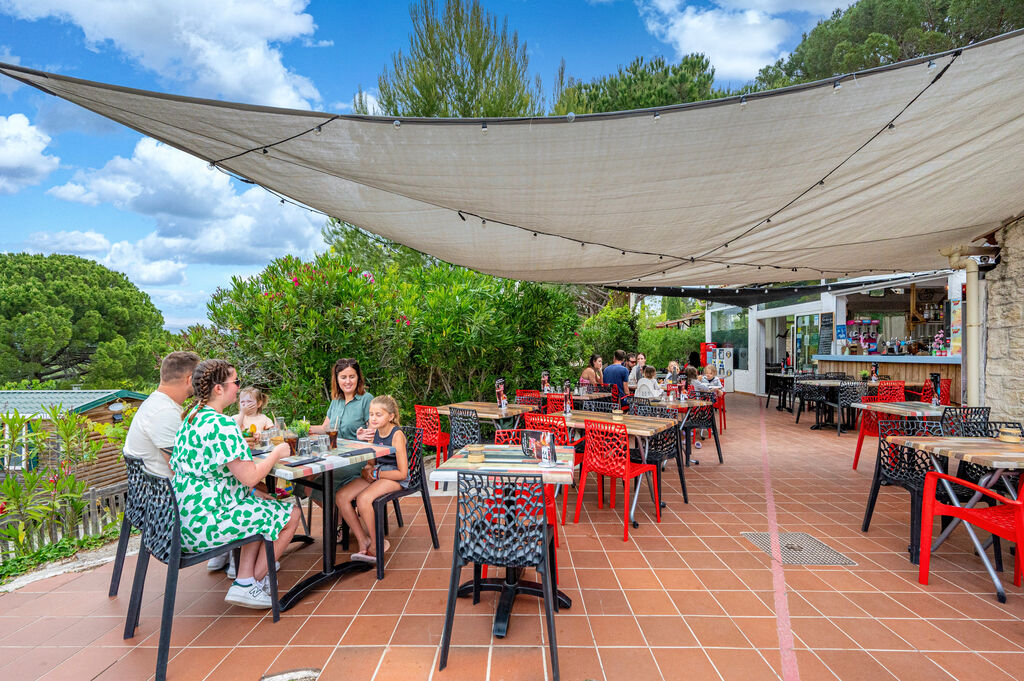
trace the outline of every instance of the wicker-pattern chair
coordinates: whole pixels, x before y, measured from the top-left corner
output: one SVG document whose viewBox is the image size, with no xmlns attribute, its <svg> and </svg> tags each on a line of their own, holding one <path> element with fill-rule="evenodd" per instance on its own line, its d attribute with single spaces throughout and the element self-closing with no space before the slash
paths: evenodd
<svg viewBox="0 0 1024 681">
<path fill-rule="evenodd" d="M 146 510 L 140 549 L 138 556 L 124 635 L 125 640 L 132 638 L 138 626 L 148 562 L 151 555 L 167 565 L 156 667 L 156 681 L 165 681 L 170 644 L 178 579 L 180 569 L 203 563 L 213 557 L 251 542 L 262 541 L 265 549 L 274 623 L 280 620 L 280 614 L 273 540 L 258 534 L 249 536 L 210 550 L 196 553 L 184 553 L 180 545 L 181 523 L 177 501 L 170 480 L 143 470 L 146 493 Z"/>
<path fill-rule="evenodd" d="M 457 477 L 458 492 L 453 557 L 439 660 L 439 671 L 447 666 L 462 567 L 473 563 L 473 604 L 479 603 L 482 565 L 504 566 L 509 572 L 534 567 L 541 578 L 545 616 L 553 679 L 559 681 L 559 671 L 554 613 L 558 607 L 553 583 L 554 569 L 554 550 L 546 510 L 547 503 L 541 476 L 525 476 L 492 475 L 459 471 Z"/>
<path fill-rule="evenodd" d="M 911 521 L 909 550 L 911 562 L 917 564 L 920 553 L 920 530 L 922 498 L 926 473 L 931 469 L 931 461 L 927 455 L 914 449 L 887 443 L 886 438 L 891 435 L 943 435 L 938 422 L 915 418 L 896 420 L 879 420 L 879 444 L 876 464 L 862 526 L 862 532 L 868 532 L 880 487 L 883 483 L 904 488 L 910 495 L 910 513 Z"/>
<path fill-rule="evenodd" d="M 684 502 L 688 504 L 688 495 L 685 479 L 680 428 L 674 427 L 663 431 L 650 438 L 649 442 L 646 462 L 656 465 L 656 477 L 658 494 L 663 507 L 665 504 L 662 489 L 662 467 L 669 460 L 674 459 L 677 465 Z M 678 414 L 675 410 L 648 405 L 636 407 L 635 415 L 641 416 L 670 419 L 676 419 Z M 634 450 L 631 454 L 635 461 L 640 461 L 640 453 Z"/>
<path fill-rule="evenodd" d="M 144 460 L 123 452 L 123 456 L 126 466 L 127 484 L 126 501 L 108 595 L 112 597 L 117 596 L 127 548 L 132 528 L 143 529 L 145 517 L 146 493 L 146 484 L 144 476 Z"/>
</svg>

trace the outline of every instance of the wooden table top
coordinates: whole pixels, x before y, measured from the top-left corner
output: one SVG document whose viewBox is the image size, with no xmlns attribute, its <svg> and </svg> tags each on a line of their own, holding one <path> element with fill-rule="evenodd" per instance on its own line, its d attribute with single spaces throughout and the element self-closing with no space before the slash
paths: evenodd
<svg viewBox="0 0 1024 681">
<path fill-rule="evenodd" d="M 450 407 L 476 410 L 479 419 L 490 420 L 497 420 L 516 417 L 526 413 L 532 412 L 538 408 L 532 405 L 509 403 L 506 410 L 502 411 L 497 403 L 483 402 L 473 402 L 467 401 L 437 407 L 440 415 L 450 415 Z"/>
<path fill-rule="evenodd" d="M 467 459 L 467 451 L 461 449 L 450 455 L 446 461 L 429 474 L 430 480 L 436 482 L 456 482 L 458 471 L 483 472 L 499 475 L 541 475 L 544 484 L 572 484 L 575 454 L 573 446 L 556 446 L 557 461 L 555 467 L 541 467 L 537 458 L 524 456 L 521 445 L 499 445 L 487 444 L 483 451 L 485 459 L 484 463 L 470 463 Z"/>
<path fill-rule="evenodd" d="M 1012 443 L 1004 442 L 994 438 L 919 436 L 894 436 L 885 437 L 889 443 L 928 452 L 940 456 L 945 456 L 993 468 L 1010 469 L 1024 469 L 1024 442 Z"/>
<path fill-rule="evenodd" d="M 610 413 L 574 410 L 569 414 L 565 415 L 566 426 L 570 428 L 583 429 L 587 420 L 621 424 L 626 425 L 628 434 L 644 437 L 649 437 L 675 426 L 679 423 L 674 419 L 664 419 L 660 418 L 635 416 L 624 414 L 621 421 L 615 421 Z"/>
<path fill-rule="evenodd" d="M 713 406 L 715 403 L 707 400 L 691 399 L 683 400 L 677 399 L 673 400 L 661 399 L 650 399 L 650 406 L 662 407 L 679 410 L 684 410 L 693 407 Z"/>
<path fill-rule="evenodd" d="M 853 403 L 850 407 L 885 414 L 930 418 L 940 418 L 946 407 L 942 405 L 934 406 L 928 402 L 914 401 L 898 402 Z"/>
<path fill-rule="evenodd" d="M 574 401 L 583 401 L 607 399 L 612 397 L 611 392 L 595 392 L 581 395 L 573 394 L 571 396 Z"/>
<path fill-rule="evenodd" d="M 813 385 L 825 387 L 838 387 L 843 383 L 854 382 L 871 387 L 878 387 L 878 381 L 862 381 L 855 379 L 848 379 L 844 380 L 836 379 L 812 379 L 801 381 L 801 385 Z"/>
<path fill-rule="evenodd" d="M 283 458 L 272 468 L 271 475 L 286 480 L 295 480 L 321 474 L 329 470 L 333 470 L 357 463 L 363 463 L 396 452 L 394 447 L 378 445 L 356 440 L 348 440 L 337 438 L 337 448 L 330 451 L 319 460 L 298 466 L 290 466 L 286 464 L 309 458 L 314 455 L 304 457 L 300 456 L 291 456 Z M 260 459 L 264 458 L 267 452 L 259 452 L 253 451 L 253 456 Z"/>
</svg>

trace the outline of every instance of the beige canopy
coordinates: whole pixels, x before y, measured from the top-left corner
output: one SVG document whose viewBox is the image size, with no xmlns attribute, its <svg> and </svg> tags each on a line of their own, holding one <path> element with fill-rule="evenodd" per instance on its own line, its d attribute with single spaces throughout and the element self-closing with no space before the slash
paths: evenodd
<svg viewBox="0 0 1024 681">
<path fill-rule="evenodd" d="M 397 119 L 278 109 L 139 91 L 0 64 L 0 72 L 98 113 L 313 208 L 442 259 L 489 273 L 518 279 L 638 286 L 766 282 L 933 269 L 947 264 L 938 249 L 986 235 L 1024 209 L 1024 31 L 958 51 L 786 90 L 646 111 L 529 119 Z"/>
</svg>

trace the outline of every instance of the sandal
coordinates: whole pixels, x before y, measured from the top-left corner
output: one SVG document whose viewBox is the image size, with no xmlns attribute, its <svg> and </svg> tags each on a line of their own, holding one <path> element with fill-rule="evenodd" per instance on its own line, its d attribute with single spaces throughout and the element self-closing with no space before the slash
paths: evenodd
<svg viewBox="0 0 1024 681">
<path fill-rule="evenodd" d="M 350 557 L 352 561 L 372 563 L 376 563 L 376 558 L 361 552 L 357 553 L 353 553 Z"/>
</svg>

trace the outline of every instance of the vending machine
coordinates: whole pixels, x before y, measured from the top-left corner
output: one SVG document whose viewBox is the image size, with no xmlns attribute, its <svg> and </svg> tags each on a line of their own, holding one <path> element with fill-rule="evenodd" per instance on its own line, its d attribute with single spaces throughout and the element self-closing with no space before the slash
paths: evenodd
<svg viewBox="0 0 1024 681">
<path fill-rule="evenodd" d="M 730 392 L 734 391 L 733 382 L 734 348 L 728 347 L 712 349 L 712 363 L 716 368 L 719 377 L 726 392 Z"/>
<path fill-rule="evenodd" d="M 717 347 L 717 343 L 700 343 L 700 352 L 701 366 L 706 366 L 714 362 L 714 352 Z"/>
</svg>

